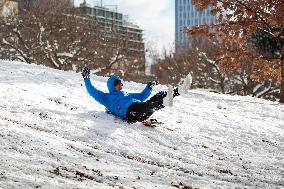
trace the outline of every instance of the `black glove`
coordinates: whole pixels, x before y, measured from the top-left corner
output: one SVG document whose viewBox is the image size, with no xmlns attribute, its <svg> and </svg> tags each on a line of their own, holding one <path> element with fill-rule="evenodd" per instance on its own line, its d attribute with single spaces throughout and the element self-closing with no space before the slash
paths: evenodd
<svg viewBox="0 0 284 189">
<path fill-rule="evenodd" d="M 180 96 L 180 94 L 177 87 L 176 89 L 175 87 L 173 97 Z"/>
<path fill-rule="evenodd" d="M 147 86 L 152 89 L 154 86 L 159 84 L 159 82 L 157 81 L 152 81 L 148 83 Z"/>
<path fill-rule="evenodd" d="M 84 79 L 89 77 L 90 75 L 90 69 L 87 67 L 85 67 L 83 68 L 81 73 Z"/>
</svg>

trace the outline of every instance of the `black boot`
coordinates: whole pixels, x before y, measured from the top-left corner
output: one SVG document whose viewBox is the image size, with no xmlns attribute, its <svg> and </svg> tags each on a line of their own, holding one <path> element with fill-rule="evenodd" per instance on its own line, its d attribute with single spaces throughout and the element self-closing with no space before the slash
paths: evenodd
<svg viewBox="0 0 284 189">
<path fill-rule="evenodd" d="M 161 102 L 162 104 L 163 98 L 165 98 L 167 96 L 167 92 L 165 91 L 160 91 L 160 92 L 156 94 L 152 97 L 151 97 L 149 101 L 154 102 Z"/>
</svg>

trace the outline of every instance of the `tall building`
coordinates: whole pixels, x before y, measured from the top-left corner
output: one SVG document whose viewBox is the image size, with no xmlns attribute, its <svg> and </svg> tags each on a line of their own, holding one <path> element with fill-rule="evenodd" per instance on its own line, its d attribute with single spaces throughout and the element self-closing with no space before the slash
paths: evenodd
<svg viewBox="0 0 284 189">
<path fill-rule="evenodd" d="M 115 5 L 115 10 L 113 10 L 109 8 L 101 6 L 91 6 L 87 4 L 85 0 L 83 0 L 85 1 L 79 5 L 81 6 L 77 8 L 80 10 L 80 13 L 85 14 L 91 16 L 98 21 L 99 24 L 104 27 L 106 32 L 107 31 L 111 32 L 114 27 L 118 33 L 119 34 L 124 37 L 128 38 L 128 46 L 131 50 L 136 52 L 137 53 L 141 54 L 140 61 L 144 63 L 145 63 L 145 46 L 143 40 L 143 31 L 140 27 L 133 23 L 128 21 L 128 17 L 117 11 L 117 7 Z"/>
<path fill-rule="evenodd" d="M 196 7 L 192 4 L 191 0 L 175 0 L 175 44 L 176 52 L 179 52 L 190 47 L 191 45 L 191 41 L 189 37 L 184 33 L 184 29 L 185 27 L 190 28 L 193 26 L 205 24 L 209 24 L 214 23 L 216 19 L 214 16 L 210 15 L 210 8 L 208 8 L 202 12 L 197 11 Z"/>
</svg>

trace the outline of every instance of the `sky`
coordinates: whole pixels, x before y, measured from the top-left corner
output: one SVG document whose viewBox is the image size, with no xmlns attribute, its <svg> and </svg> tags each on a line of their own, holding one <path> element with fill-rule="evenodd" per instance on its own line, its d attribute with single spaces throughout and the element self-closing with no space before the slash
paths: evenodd
<svg viewBox="0 0 284 189">
<path fill-rule="evenodd" d="M 104 5 L 118 5 L 118 11 L 128 16 L 130 20 L 139 25 L 144 31 L 144 36 L 146 45 L 146 49 L 150 47 L 157 50 L 158 52 L 162 52 L 165 47 L 168 51 L 173 47 L 174 41 L 174 34 L 175 30 L 174 25 L 174 0 L 103 0 Z M 96 3 L 101 2 L 96 0 L 86 0 L 90 5 L 94 5 Z M 75 0 L 75 5 L 79 5 L 84 0 Z"/>
</svg>

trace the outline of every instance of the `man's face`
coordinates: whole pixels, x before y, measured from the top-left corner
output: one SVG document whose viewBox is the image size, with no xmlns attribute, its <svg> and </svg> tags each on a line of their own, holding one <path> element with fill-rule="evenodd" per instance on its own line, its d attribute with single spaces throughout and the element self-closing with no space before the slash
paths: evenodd
<svg viewBox="0 0 284 189">
<path fill-rule="evenodd" d="M 120 79 L 117 79 L 115 82 L 115 87 L 117 91 L 121 91 L 123 86 L 123 85 Z"/>
<path fill-rule="evenodd" d="M 121 91 L 123 86 L 123 85 L 124 84 L 120 83 L 115 86 L 115 87 L 117 91 Z"/>
</svg>

